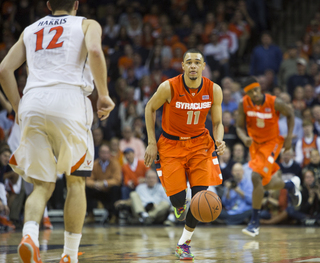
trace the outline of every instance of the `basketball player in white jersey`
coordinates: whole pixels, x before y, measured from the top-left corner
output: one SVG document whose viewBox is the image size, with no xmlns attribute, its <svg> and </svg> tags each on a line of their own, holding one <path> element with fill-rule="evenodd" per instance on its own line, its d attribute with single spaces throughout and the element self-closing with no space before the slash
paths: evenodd
<svg viewBox="0 0 320 263">
<path fill-rule="evenodd" d="M 52 13 L 26 28 L 17 42 L 11 49 L 0 65 L 0 82 L 18 118 L 21 130 L 21 143 L 10 159 L 10 163 L 14 170 L 22 176 L 25 180 L 34 184 L 34 190 L 28 198 L 25 207 L 25 223 L 23 229 L 23 237 L 18 249 L 19 258 L 23 262 L 30 262 L 35 263 L 42 262 L 39 253 L 39 226 L 45 206 L 55 187 L 57 174 L 66 173 L 68 194 L 65 202 L 64 217 L 65 221 L 64 250 L 60 262 L 76 263 L 86 209 L 85 184 L 85 177 L 90 176 L 93 163 L 93 143 L 91 129 L 93 114 L 90 100 L 86 97 L 93 91 L 93 79 L 98 92 L 98 117 L 103 120 L 107 118 L 114 106 L 107 89 L 107 73 L 106 64 L 101 46 L 101 26 L 95 21 L 75 16 L 80 2 L 72 0 L 49 0 L 47 4 Z M 23 97 L 20 102 L 14 71 L 27 61 L 29 73 Z"/>
</svg>

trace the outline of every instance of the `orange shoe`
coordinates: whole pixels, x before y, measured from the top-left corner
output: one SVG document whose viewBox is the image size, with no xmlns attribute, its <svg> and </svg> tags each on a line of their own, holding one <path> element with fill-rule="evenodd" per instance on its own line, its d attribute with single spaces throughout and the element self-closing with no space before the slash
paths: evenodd
<svg viewBox="0 0 320 263">
<path fill-rule="evenodd" d="M 71 263 L 71 259 L 69 255 L 66 255 L 62 258 L 61 259 L 59 263 Z"/>
<path fill-rule="evenodd" d="M 18 247 L 18 254 L 21 261 L 21 262 L 26 263 L 42 263 L 40 256 L 39 248 L 37 247 L 36 246 L 29 235 L 25 235 L 22 239 L 21 242 Z"/>
<path fill-rule="evenodd" d="M 45 229 L 53 229 L 53 227 L 50 221 L 49 217 L 43 217 L 43 225 Z"/>
</svg>

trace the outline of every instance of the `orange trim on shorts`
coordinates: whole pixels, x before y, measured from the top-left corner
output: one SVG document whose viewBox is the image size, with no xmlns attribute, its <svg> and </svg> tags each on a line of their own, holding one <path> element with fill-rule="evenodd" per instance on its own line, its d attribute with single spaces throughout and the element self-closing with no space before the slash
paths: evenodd
<svg viewBox="0 0 320 263">
<path fill-rule="evenodd" d="M 70 175 L 71 174 L 77 170 L 81 165 L 84 161 L 86 156 L 86 152 L 83 157 L 73 166 L 72 166 L 71 171 Z"/>
<path fill-rule="evenodd" d="M 256 87 L 259 87 L 261 85 L 257 82 L 253 82 L 255 83 L 252 83 L 248 85 L 244 88 L 244 90 L 246 93 L 252 89 Z"/>
<path fill-rule="evenodd" d="M 17 166 L 17 162 L 15 158 L 14 154 L 13 154 L 10 159 L 9 161 L 9 165 L 10 164 Z"/>
</svg>

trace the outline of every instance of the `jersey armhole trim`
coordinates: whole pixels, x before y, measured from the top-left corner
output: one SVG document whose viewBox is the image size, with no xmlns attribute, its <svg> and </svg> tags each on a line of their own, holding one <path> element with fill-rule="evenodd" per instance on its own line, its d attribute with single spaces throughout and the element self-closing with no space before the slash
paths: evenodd
<svg viewBox="0 0 320 263">
<path fill-rule="evenodd" d="M 168 104 L 170 104 L 172 100 L 174 96 L 174 91 L 171 81 L 169 81 L 170 88 L 171 94 L 171 98 L 170 103 L 168 101 Z"/>
</svg>

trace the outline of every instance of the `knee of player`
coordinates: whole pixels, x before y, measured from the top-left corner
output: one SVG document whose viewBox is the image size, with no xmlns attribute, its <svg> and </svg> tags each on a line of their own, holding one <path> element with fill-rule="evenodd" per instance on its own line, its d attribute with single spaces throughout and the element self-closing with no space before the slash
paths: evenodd
<svg viewBox="0 0 320 263">
<path fill-rule="evenodd" d="M 70 175 L 72 176 L 66 176 L 67 188 L 68 190 L 75 189 L 85 189 L 85 177 L 78 176 L 74 176 Z"/>
<path fill-rule="evenodd" d="M 173 206 L 177 208 L 183 207 L 185 203 L 186 199 L 186 191 L 184 190 L 180 192 L 171 196 L 170 195 L 170 199 L 172 206 Z"/>
</svg>

